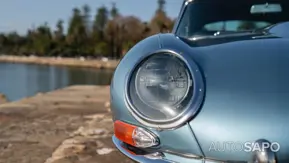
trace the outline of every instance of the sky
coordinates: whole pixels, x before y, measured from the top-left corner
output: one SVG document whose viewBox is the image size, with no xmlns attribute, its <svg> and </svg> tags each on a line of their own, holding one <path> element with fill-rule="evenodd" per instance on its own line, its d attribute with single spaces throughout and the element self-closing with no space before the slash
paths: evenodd
<svg viewBox="0 0 289 163">
<path fill-rule="evenodd" d="M 80 7 L 87 3 L 91 7 L 92 11 L 91 13 L 93 18 L 96 11 L 96 9 L 104 5 L 111 8 L 111 3 L 115 1 L 120 13 L 125 16 L 128 15 L 133 15 L 138 17 L 144 21 L 149 21 L 154 14 L 156 10 L 157 6 L 157 0 L 2 0 L 0 3 L 0 32 L 5 32 L 16 31 L 20 34 L 25 34 L 28 29 L 48 22 L 49 26 L 55 29 L 56 22 L 61 18 L 65 23 L 65 28 L 69 19 L 72 14 L 72 9 L 75 7 Z M 166 4 L 165 9 L 168 15 L 173 18 L 177 16 L 181 6 L 183 0 L 166 0 Z"/>
</svg>

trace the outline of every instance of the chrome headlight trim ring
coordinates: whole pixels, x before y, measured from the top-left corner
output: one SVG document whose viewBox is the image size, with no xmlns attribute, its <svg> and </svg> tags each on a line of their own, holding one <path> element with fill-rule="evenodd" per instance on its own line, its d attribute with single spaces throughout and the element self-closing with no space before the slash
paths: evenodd
<svg viewBox="0 0 289 163">
<path fill-rule="evenodd" d="M 148 127 L 159 129 L 173 129 L 181 126 L 193 117 L 194 117 L 199 110 L 203 102 L 205 91 L 203 77 L 197 65 L 188 54 L 180 53 L 167 49 L 163 49 L 144 55 L 138 59 L 134 66 L 128 74 L 126 74 L 125 89 L 125 102 L 127 107 L 129 111 L 136 120 L 141 124 Z M 129 94 L 130 82 L 132 77 L 134 73 L 142 62 L 153 55 L 161 54 L 162 53 L 169 54 L 177 56 L 186 66 L 189 72 L 189 74 L 192 80 L 191 84 L 193 88 L 192 96 L 188 103 L 184 108 L 184 111 L 175 118 L 168 121 L 161 121 L 155 120 L 145 117 L 133 106 L 130 97 L 129 99 Z"/>
</svg>

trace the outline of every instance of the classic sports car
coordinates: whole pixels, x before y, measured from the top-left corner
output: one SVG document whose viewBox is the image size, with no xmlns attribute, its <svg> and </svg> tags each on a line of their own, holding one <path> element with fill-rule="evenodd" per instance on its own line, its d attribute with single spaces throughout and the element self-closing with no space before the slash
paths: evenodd
<svg viewBox="0 0 289 163">
<path fill-rule="evenodd" d="M 218 163 L 222 162 L 231 163 L 289 163 L 289 130 L 287 124 L 289 120 L 289 0 L 185 0 L 172 33 L 158 34 L 142 40 L 129 51 L 116 68 L 111 85 L 111 102 L 114 124 L 114 132 L 113 141 L 116 147 L 125 155 L 138 162 L 164 163 L 169 162 L 192 163 Z"/>
</svg>

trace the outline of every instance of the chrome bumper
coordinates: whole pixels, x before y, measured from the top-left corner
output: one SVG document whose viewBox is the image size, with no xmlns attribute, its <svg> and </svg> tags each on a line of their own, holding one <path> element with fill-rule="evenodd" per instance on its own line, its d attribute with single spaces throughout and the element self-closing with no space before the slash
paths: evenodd
<svg viewBox="0 0 289 163">
<path fill-rule="evenodd" d="M 162 159 L 152 159 L 148 158 L 144 155 L 135 155 L 133 154 L 127 149 L 123 146 L 123 142 L 122 142 L 119 140 L 114 136 L 113 135 L 112 140 L 113 142 L 119 151 L 131 159 L 137 162 L 144 163 L 172 163 L 172 161 L 170 161 Z"/>
<path fill-rule="evenodd" d="M 211 161 L 203 159 L 196 159 L 180 157 L 175 155 L 165 154 L 165 156 L 159 159 L 152 159 L 149 154 L 147 155 L 141 155 L 133 154 L 132 151 L 131 151 L 125 147 L 124 143 L 119 140 L 114 136 L 112 138 L 113 142 L 117 148 L 120 152 L 134 161 L 141 163 L 180 163 L 178 162 L 187 163 L 225 163 L 223 162 L 219 162 Z"/>
<path fill-rule="evenodd" d="M 168 153 L 164 153 L 164 156 L 158 159 L 154 158 L 154 160 L 149 154 L 145 154 L 139 155 L 135 154 L 125 146 L 125 144 L 114 136 L 113 135 L 112 140 L 114 144 L 120 152 L 134 161 L 142 163 L 180 163 L 178 162 L 185 163 L 246 163 L 248 162 L 238 161 L 220 161 L 202 158 L 195 158 L 189 157 L 191 158 L 178 156 L 176 155 L 172 155 Z"/>
</svg>

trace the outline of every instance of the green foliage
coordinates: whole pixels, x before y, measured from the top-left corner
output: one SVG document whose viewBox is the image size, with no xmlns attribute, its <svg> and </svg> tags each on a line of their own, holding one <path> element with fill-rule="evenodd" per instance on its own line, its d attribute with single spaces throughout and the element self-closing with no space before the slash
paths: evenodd
<svg viewBox="0 0 289 163">
<path fill-rule="evenodd" d="M 16 32 L 4 33 L 0 34 L 0 52 L 9 55 L 27 55 L 48 56 L 77 57 L 81 56 L 90 57 L 101 57 L 105 56 L 111 58 L 120 58 L 132 47 L 138 42 L 148 36 L 156 33 L 163 32 L 165 28 L 171 30 L 173 26 L 173 20 L 166 16 L 165 7 L 165 0 L 157 0 L 158 6 L 156 10 L 155 15 L 150 22 L 143 22 L 134 16 L 122 16 L 119 11 L 115 3 L 113 3 L 110 9 L 104 6 L 96 9 L 96 15 L 92 16 L 93 20 L 91 20 L 91 7 L 86 4 L 79 8 L 75 8 L 72 10 L 72 14 L 69 20 L 67 29 L 64 28 L 64 21 L 60 19 L 56 24 L 54 32 L 51 30 L 47 23 L 45 23 L 33 29 L 29 29 L 25 35 L 21 36 Z"/>
</svg>

